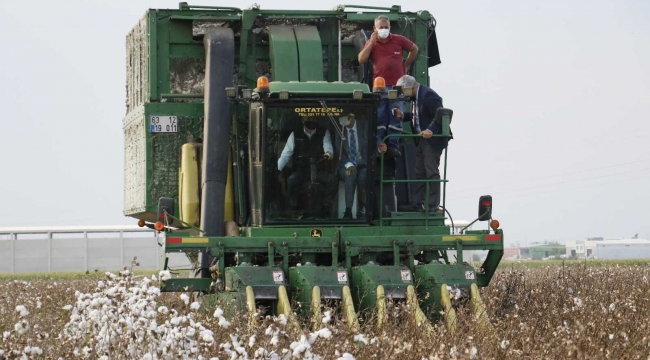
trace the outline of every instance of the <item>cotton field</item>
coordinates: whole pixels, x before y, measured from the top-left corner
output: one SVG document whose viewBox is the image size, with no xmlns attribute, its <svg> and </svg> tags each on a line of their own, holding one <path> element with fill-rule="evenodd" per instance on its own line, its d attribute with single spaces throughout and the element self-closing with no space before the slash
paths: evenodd
<svg viewBox="0 0 650 360">
<path fill-rule="evenodd" d="M 442 323 L 433 323 L 433 333 L 427 333 L 410 321 L 407 307 L 395 304 L 390 308 L 388 323 L 377 329 L 373 317 L 363 317 L 359 331 L 350 331 L 334 311 L 325 311 L 317 328 L 310 327 L 308 323 L 280 317 L 248 316 L 244 314 L 225 317 L 229 312 L 225 305 L 207 309 L 190 294 L 176 293 L 160 294 L 159 284 L 170 276 L 165 272 L 146 276 L 133 274 L 130 270 L 107 274 L 103 280 L 60 280 L 0 281 L 0 330 L 2 334 L 0 358 L 43 359 L 75 358 L 92 359 L 490 359 L 513 358 L 650 359 L 650 265 L 612 265 L 598 267 L 586 266 L 561 266 L 501 268 L 489 287 L 482 289 L 481 293 L 494 328 L 493 332 L 479 331 L 470 313 L 462 309 L 458 312 L 459 328 L 454 334 L 447 333 Z"/>
</svg>

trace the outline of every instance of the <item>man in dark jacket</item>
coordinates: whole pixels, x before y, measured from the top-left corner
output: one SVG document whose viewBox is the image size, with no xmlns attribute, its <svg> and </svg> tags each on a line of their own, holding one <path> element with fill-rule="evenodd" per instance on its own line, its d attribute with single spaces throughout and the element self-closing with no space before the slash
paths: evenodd
<svg viewBox="0 0 650 360">
<path fill-rule="evenodd" d="M 441 126 L 434 121 L 437 109 L 443 107 L 442 98 L 432 89 L 424 85 L 419 84 L 413 76 L 405 75 L 398 80 L 397 85 L 403 87 L 412 87 L 415 94 L 412 105 L 412 112 L 402 113 L 399 108 L 393 109 L 395 116 L 405 122 L 410 122 L 414 133 L 422 135 L 423 139 L 416 138 L 417 151 L 415 169 L 417 180 L 430 179 L 440 179 L 439 165 L 442 152 L 448 145 L 448 138 L 438 137 L 431 137 L 435 134 L 441 134 Z M 430 182 L 429 191 L 428 212 L 439 212 L 440 198 L 440 182 Z M 406 211 L 424 210 L 425 183 L 421 182 L 416 185 L 412 202 Z"/>
<path fill-rule="evenodd" d="M 288 190 L 291 210 L 297 210 L 299 198 L 300 188 L 306 180 L 310 179 L 312 185 L 318 185 L 312 200 L 312 211 L 318 213 L 316 204 L 323 204 L 323 212 L 330 205 L 335 182 L 334 176 L 322 170 L 319 165 L 322 160 L 331 160 L 334 154 L 329 130 L 317 124 L 316 118 L 311 117 L 300 117 L 301 124 L 289 137 L 278 161 L 278 171 L 282 171 L 287 164 L 291 160 L 293 164 L 293 170 L 288 179 Z"/>
</svg>

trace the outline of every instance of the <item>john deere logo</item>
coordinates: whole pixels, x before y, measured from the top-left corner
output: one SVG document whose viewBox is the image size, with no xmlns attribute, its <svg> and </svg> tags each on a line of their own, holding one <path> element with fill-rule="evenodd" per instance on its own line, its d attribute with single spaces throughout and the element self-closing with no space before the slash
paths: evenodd
<svg viewBox="0 0 650 360">
<path fill-rule="evenodd" d="M 323 234 L 322 229 L 314 228 L 315 229 L 311 229 L 310 236 L 313 237 L 322 237 Z"/>
</svg>

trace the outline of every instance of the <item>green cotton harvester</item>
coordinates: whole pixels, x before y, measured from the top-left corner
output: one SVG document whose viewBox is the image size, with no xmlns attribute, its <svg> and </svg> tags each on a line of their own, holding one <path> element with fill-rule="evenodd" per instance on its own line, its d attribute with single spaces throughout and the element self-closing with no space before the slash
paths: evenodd
<svg viewBox="0 0 650 360">
<path fill-rule="evenodd" d="M 428 69 L 440 63 L 434 18 L 428 11 L 404 12 L 399 7 L 340 6 L 330 11 L 243 9 L 231 7 L 192 6 L 182 2 L 178 9 L 150 9 L 127 36 L 127 113 L 123 123 L 125 142 L 124 215 L 139 219 L 139 224 L 165 233 L 165 254 L 184 252 L 192 265 L 182 269 L 170 269 L 174 276 L 164 282 L 163 291 L 192 293 L 206 304 L 228 303 L 227 311 L 242 311 L 254 316 L 283 314 L 293 321 L 319 320 L 324 306 L 332 307 L 349 327 L 358 327 L 358 318 L 374 313 L 378 322 L 385 322 L 387 302 L 408 302 L 414 321 L 430 329 L 430 322 L 443 316 L 448 329 L 454 330 L 457 304 L 469 305 L 478 318 L 489 326 L 477 288 L 488 285 L 503 255 L 503 232 L 492 218 L 492 198 L 481 196 L 477 221 L 487 221 L 486 230 L 466 230 L 445 224 L 451 217 L 445 206 L 447 155 L 445 149 L 442 178 L 424 181 L 442 188 L 441 212 L 400 212 L 388 203 L 408 204 L 413 184 L 414 138 L 407 123 L 401 142 L 403 156 L 395 161 L 376 152 L 376 123 L 378 104 L 386 99 L 405 99 L 408 108 L 413 89 L 372 88 L 372 64 L 359 64 L 357 58 L 379 14 L 391 20 L 391 32 L 404 35 L 419 47 L 419 55 L 408 70 L 421 84 L 428 84 Z M 345 195 L 343 183 L 337 176 L 341 140 L 345 140 L 339 118 L 354 116 L 364 142 L 359 151 L 366 166 L 366 181 L 357 184 L 353 218 L 344 217 Z M 330 158 L 295 153 L 282 171 L 278 171 L 278 162 L 289 138 L 305 116 L 329 132 L 334 155 Z M 487 256 L 479 270 L 464 261 L 463 250 L 488 250 Z M 442 127 L 441 137 L 450 137 L 451 110 L 440 108 L 436 119 Z M 288 183 L 299 162 L 310 169 L 289 194 Z M 290 206 L 291 195 L 299 199 L 296 207 Z"/>
</svg>

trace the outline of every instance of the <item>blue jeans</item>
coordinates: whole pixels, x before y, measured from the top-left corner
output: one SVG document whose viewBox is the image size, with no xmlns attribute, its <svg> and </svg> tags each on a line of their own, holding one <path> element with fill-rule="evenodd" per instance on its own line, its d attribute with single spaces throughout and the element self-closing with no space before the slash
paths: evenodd
<svg viewBox="0 0 650 360">
<path fill-rule="evenodd" d="M 380 103 L 378 109 L 377 132 L 377 148 L 382 142 L 384 137 L 388 135 L 399 134 L 403 132 L 402 120 L 397 118 L 392 113 L 392 109 L 397 107 L 404 113 L 404 101 L 394 100 L 396 101 L 384 102 Z M 387 145 L 389 149 L 399 150 L 398 141 L 399 143 L 399 137 L 392 137 L 387 140 Z M 382 100 L 387 99 L 387 92 L 382 95 Z M 392 86 L 387 86 L 387 91 L 392 89 Z"/>
</svg>

